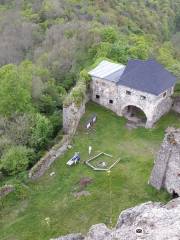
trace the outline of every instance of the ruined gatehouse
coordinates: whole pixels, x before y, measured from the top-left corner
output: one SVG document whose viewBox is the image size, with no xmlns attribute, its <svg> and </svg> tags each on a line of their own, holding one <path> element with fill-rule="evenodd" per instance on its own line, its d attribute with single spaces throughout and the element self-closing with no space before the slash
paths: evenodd
<svg viewBox="0 0 180 240">
<path fill-rule="evenodd" d="M 91 99 L 95 102 L 113 111 L 120 116 L 132 117 L 134 113 L 138 110 L 144 113 L 146 121 L 145 122 L 145 127 L 150 129 L 157 120 L 171 109 L 172 103 L 171 95 L 173 95 L 176 78 L 160 64 L 154 60 L 148 60 L 144 61 L 140 60 L 130 60 L 127 65 L 118 64 L 107 61 L 103 61 L 95 68 L 89 72 L 90 76 L 92 77 L 91 88 Z"/>
</svg>

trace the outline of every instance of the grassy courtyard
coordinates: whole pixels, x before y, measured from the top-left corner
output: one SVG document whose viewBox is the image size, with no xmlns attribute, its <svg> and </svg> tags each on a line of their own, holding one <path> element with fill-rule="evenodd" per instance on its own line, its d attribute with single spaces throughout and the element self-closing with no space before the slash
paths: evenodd
<svg viewBox="0 0 180 240">
<path fill-rule="evenodd" d="M 0 240 L 48 240 L 48 239 L 73 232 L 85 232 L 93 224 L 103 222 L 110 226 L 110 219 L 115 224 L 118 216 L 121 211 L 125 209 L 149 200 L 167 202 L 170 198 L 165 191 L 158 192 L 147 184 L 153 164 L 153 160 L 163 138 L 165 129 L 169 126 L 180 127 L 179 117 L 172 112 L 162 118 L 152 130 L 142 128 L 131 130 L 125 129 L 125 124 L 126 120 L 118 117 L 111 112 L 93 103 L 89 103 L 85 115 L 82 119 L 75 137 L 72 143 L 72 149 L 68 150 L 64 156 L 56 161 L 44 176 L 37 181 L 28 184 L 29 193 L 24 200 L 18 200 L 13 192 L 6 199 L 0 209 Z M 112 170 L 110 176 L 105 172 L 95 172 L 82 162 L 88 158 L 88 146 L 92 145 L 92 154 L 95 155 L 101 152 L 111 153 L 116 160 L 120 156 L 121 160 Z M 87 186 L 84 190 L 88 191 L 91 195 L 78 198 L 74 197 L 73 193 L 79 191 L 79 180 L 84 177 L 92 178 L 92 183 Z M 92 130 L 88 132 L 84 129 L 85 123 L 92 113 L 96 113 L 98 118 L 97 122 Z M 66 163 L 73 154 L 80 151 L 82 161 L 79 165 L 72 167 L 66 166 Z M 49 176 L 52 171 L 56 172 L 54 176 Z M 112 198 L 110 198 L 110 192 L 112 192 Z"/>
</svg>

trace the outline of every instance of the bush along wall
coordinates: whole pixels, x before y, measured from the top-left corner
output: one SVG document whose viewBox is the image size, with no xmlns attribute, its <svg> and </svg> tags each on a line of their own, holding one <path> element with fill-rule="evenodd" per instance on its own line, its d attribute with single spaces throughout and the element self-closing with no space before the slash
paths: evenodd
<svg viewBox="0 0 180 240">
<path fill-rule="evenodd" d="M 65 99 L 63 107 L 63 127 L 64 133 L 69 134 L 74 134 L 81 118 L 82 116 L 85 112 L 85 105 L 89 99 L 89 93 L 90 81 L 91 79 L 86 70 L 82 70 L 80 74 L 79 79 L 76 85 L 67 96 Z"/>
<path fill-rule="evenodd" d="M 79 79 L 76 84 L 76 85 L 70 92 L 66 97 L 63 104 L 64 107 L 67 107 L 73 104 L 77 105 L 76 106 L 76 107 L 80 107 L 83 102 L 86 98 L 90 83 L 91 78 L 86 70 L 82 70 L 79 75 Z"/>
<path fill-rule="evenodd" d="M 90 78 L 86 70 L 82 70 L 80 74 L 76 85 L 66 97 L 64 101 L 63 108 L 63 126 L 65 134 L 59 144 L 56 145 L 39 160 L 32 168 L 29 172 L 29 177 L 32 181 L 42 176 L 45 172 L 56 159 L 61 156 L 65 153 L 76 131 L 76 129 L 82 116 L 85 112 L 85 105 L 88 100 L 89 100 L 88 96 L 88 92 L 90 83 Z"/>
</svg>

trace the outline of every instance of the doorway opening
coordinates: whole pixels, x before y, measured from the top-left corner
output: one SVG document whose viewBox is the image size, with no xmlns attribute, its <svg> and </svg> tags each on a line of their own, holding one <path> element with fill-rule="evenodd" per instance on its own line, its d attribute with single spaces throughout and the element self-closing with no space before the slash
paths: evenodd
<svg viewBox="0 0 180 240">
<path fill-rule="evenodd" d="M 123 111 L 123 116 L 128 120 L 128 124 L 129 124 L 135 127 L 145 127 L 147 120 L 147 118 L 144 112 L 138 107 L 133 105 L 129 105 L 125 107 Z"/>
</svg>

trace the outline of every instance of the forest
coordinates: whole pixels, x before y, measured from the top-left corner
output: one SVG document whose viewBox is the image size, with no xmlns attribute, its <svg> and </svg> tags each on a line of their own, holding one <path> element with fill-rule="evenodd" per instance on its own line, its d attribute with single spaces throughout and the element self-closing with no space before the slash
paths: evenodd
<svg viewBox="0 0 180 240">
<path fill-rule="evenodd" d="M 175 94 L 180 91 L 180 5 L 179 0 L 55 0 L 0 0 L 0 88 L 0 179 L 2 180 L 14 177 L 20 181 L 27 177 L 27 170 L 31 168 L 49 148 L 61 139 L 63 133 L 62 128 L 62 110 L 64 98 L 70 90 L 82 76 L 83 70 L 87 69 L 99 59 L 106 58 L 125 64 L 130 59 L 144 59 L 155 58 L 179 78 Z M 76 95 L 81 94 L 80 88 Z"/>
</svg>

